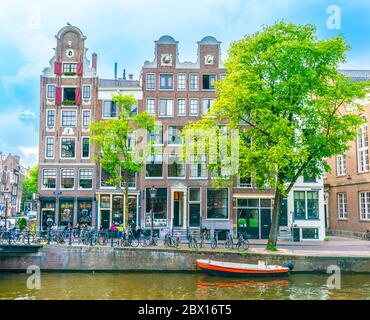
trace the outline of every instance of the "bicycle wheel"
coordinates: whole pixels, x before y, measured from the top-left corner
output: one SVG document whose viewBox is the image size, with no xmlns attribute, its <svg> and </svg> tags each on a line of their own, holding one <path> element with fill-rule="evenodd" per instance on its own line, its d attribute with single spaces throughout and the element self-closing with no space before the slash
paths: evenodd
<svg viewBox="0 0 370 320">
<path fill-rule="evenodd" d="M 140 243 L 139 243 L 138 239 L 134 238 L 130 240 L 130 246 L 133 247 L 138 247 Z"/>
<path fill-rule="evenodd" d="M 225 243 L 224 247 L 225 245 L 225 249 L 233 248 L 232 247 L 231 241 L 227 240 L 226 239 Z"/>
<path fill-rule="evenodd" d="M 213 239 L 211 241 L 211 248 L 214 249 L 217 247 L 217 241 Z"/>
</svg>

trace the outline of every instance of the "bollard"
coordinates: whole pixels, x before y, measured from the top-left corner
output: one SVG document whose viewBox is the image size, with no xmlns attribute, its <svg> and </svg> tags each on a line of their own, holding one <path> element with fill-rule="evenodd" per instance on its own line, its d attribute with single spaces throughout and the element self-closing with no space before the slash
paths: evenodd
<svg viewBox="0 0 370 320">
<path fill-rule="evenodd" d="M 71 247 L 72 243 L 72 228 L 70 228 L 69 240 L 69 244 Z"/>
<path fill-rule="evenodd" d="M 115 246 L 113 245 L 114 239 L 113 235 L 112 234 L 111 239 L 111 247 Z"/>
</svg>

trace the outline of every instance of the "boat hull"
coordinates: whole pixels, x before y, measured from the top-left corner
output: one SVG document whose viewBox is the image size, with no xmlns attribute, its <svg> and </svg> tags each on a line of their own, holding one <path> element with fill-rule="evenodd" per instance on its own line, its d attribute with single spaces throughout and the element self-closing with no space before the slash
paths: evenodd
<svg viewBox="0 0 370 320">
<path fill-rule="evenodd" d="M 213 276 L 224 277 L 238 277 L 236 278 L 245 277 L 285 277 L 289 275 L 289 270 L 285 269 L 286 268 L 274 270 L 251 270 L 231 268 L 224 267 L 208 264 L 197 262 L 197 266 L 203 271 Z"/>
</svg>

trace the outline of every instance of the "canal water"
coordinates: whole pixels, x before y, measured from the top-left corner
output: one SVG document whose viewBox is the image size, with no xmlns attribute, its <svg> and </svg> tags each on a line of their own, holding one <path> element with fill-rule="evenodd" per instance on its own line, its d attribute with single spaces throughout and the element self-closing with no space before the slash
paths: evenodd
<svg viewBox="0 0 370 320">
<path fill-rule="evenodd" d="M 230 299 L 288 299 L 299 300 L 356 299 L 370 299 L 370 275 L 341 275 L 341 289 L 329 289 L 327 282 L 328 276 L 307 274 L 301 275 L 292 275 L 287 278 L 279 279 L 230 279 L 218 278 L 199 273 L 190 274 L 166 273 L 41 273 L 41 290 L 28 290 L 27 285 L 27 275 L 22 273 L 0 273 L 0 299 L 65 299 L 69 300 L 90 299 L 160 299 L 205 299 L 225 300 Z"/>
</svg>

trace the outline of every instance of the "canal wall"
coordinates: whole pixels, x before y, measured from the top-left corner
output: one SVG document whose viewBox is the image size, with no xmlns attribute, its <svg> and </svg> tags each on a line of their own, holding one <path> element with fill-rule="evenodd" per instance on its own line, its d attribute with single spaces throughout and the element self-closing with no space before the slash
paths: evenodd
<svg viewBox="0 0 370 320">
<path fill-rule="evenodd" d="M 33 265 L 39 266 L 44 271 L 144 271 L 152 272 L 156 271 L 181 272 L 193 272 L 198 270 L 195 264 L 197 259 L 211 259 L 215 260 L 246 263 L 258 263 L 258 261 L 264 261 L 270 264 L 285 265 L 289 260 L 295 264 L 294 272 L 326 272 L 329 266 L 336 265 L 340 267 L 343 272 L 365 272 L 370 273 L 370 257 L 356 257 L 312 256 L 278 253 L 261 253 L 249 252 L 245 253 L 220 251 L 197 251 L 185 249 L 167 249 L 125 248 L 60 246 L 44 246 L 34 253 L 4 252 L 0 254 L 0 271 L 22 271 Z"/>
</svg>

